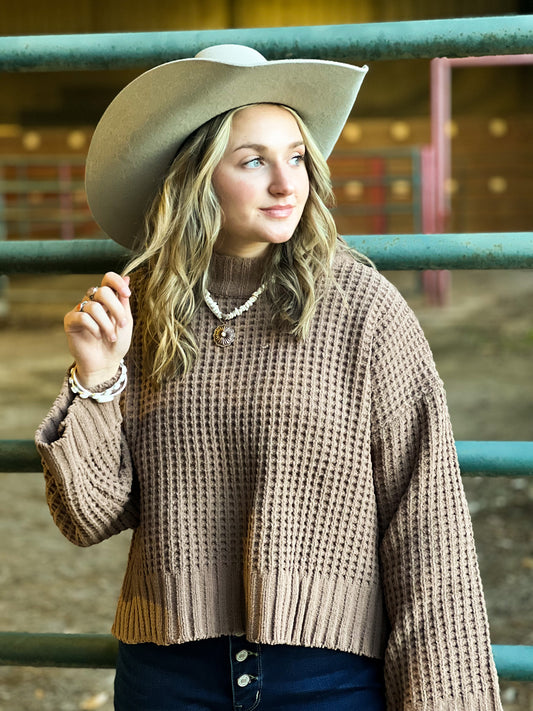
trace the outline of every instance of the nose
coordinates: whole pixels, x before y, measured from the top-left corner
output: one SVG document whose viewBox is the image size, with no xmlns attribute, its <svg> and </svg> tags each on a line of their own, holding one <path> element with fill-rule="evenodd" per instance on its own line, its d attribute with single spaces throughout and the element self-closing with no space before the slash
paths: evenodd
<svg viewBox="0 0 533 711">
<path fill-rule="evenodd" d="M 291 174 L 291 167 L 284 164 L 277 164 L 272 167 L 271 180 L 269 190 L 272 195 L 288 195 L 294 193 L 294 185 Z"/>
</svg>

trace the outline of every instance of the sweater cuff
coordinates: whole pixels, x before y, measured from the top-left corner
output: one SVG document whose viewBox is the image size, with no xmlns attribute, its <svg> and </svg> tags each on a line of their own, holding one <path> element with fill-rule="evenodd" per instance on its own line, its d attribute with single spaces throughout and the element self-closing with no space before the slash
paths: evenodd
<svg viewBox="0 0 533 711">
<path fill-rule="evenodd" d="M 35 436 L 36 445 L 41 453 L 63 437 L 72 418 L 85 422 L 99 421 L 103 418 L 107 423 L 108 428 L 113 423 L 117 421 L 121 422 L 121 416 L 118 397 L 108 402 L 100 403 L 91 398 L 81 398 L 74 394 L 69 387 L 68 374 L 64 381 L 60 392 L 47 415 L 37 430 Z M 103 383 L 99 387 L 105 389 L 113 384 L 119 378 L 115 376 L 114 378 Z"/>
</svg>

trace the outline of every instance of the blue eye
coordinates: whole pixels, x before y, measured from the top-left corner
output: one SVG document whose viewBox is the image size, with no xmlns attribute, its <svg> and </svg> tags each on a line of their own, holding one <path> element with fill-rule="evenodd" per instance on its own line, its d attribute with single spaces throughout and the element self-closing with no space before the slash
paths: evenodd
<svg viewBox="0 0 533 711">
<path fill-rule="evenodd" d="M 304 162 L 304 155 L 302 154 L 296 154 L 290 159 L 290 163 L 294 165 L 299 165 L 299 164 Z"/>
<path fill-rule="evenodd" d="M 260 166 L 261 164 L 261 159 L 259 158 L 254 158 L 243 164 L 247 167 L 255 168 Z"/>
</svg>

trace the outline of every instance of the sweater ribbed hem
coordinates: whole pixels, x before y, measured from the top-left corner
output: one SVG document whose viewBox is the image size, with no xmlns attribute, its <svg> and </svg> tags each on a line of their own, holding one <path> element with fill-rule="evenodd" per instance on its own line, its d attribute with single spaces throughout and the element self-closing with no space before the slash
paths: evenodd
<svg viewBox="0 0 533 711">
<path fill-rule="evenodd" d="M 384 615 L 379 584 L 358 584 L 341 579 L 329 578 L 313 573 L 302 575 L 286 571 L 274 571 L 266 574 L 252 573 L 246 599 L 252 600 L 252 608 L 262 613 L 248 620 L 247 634 L 251 640 L 273 644 L 289 644 L 303 646 L 323 647 L 381 658 L 384 652 Z"/>
<path fill-rule="evenodd" d="M 489 689 L 481 695 L 478 693 L 471 693 L 463 698 L 459 698 L 437 699 L 433 700 L 429 699 L 422 702 L 414 703 L 409 702 L 405 703 L 394 703 L 386 708 L 397 709 L 404 711 L 501 711 L 502 707 L 498 692 L 492 689 Z"/>
<path fill-rule="evenodd" d="M 330 648 L 380 658 L 384 654 L 383 612 L 379 585 L 359 585 L 312 574 L 301 576 L 289 572 L 251 573 L 246 592 L 247 609 L 261 612 L 243 617 L 244 586 L 231 569 L 190 571 L 183 575 L 148 576 L 125 578 L 112 631 L 117 638 L 126 643 L 150 642 L 165 645 L 215 637 L 225 634 L 245 634 L 250 641 L 275 644 Z"/>
</svg>

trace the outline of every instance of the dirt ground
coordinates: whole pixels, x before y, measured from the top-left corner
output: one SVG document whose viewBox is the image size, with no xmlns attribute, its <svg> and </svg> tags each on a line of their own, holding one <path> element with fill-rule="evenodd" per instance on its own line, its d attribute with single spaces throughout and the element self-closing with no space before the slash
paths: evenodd
<svg viewBox="0 0 533 711">
<path fill-rule="evenodd" d="M 426 306 L 417 273 L 388 273 L 418 314 L 434 352 L 437 365 L 446 386 L 456 439 L 493 440 L 533 440 L 533 308 L 533 272 L 487 272 L 454 272 L 450 304 L 440 309 Z M 130 540 L 126 533 L 91 549 L 77 549 L 62 538 L 53 525 L 44 501 L 42 477 L 38 474 L 1 474 L 0 533 L 2 543 L 0 617 L 1 630 L 44 632 L 109 632 Z M 11 278 L 8 293 L 10 309 L 0 326 L 0 439 L 31 438 L 57 392 L 69 360 L 62 331 L 62 315 L 96 279 L 90 276 L 32 277 L 19 276 Z M 472 515 L 494 644 L 533 644 L 533 478 L 464 479 Z M 0 711 L 72 711 L 93 709 L 112 710 L 112 670 L 69 670 L 0 667 Z M 533 711 L 533 683 L 501 683 L 505 711 Z"/>
</svg>

